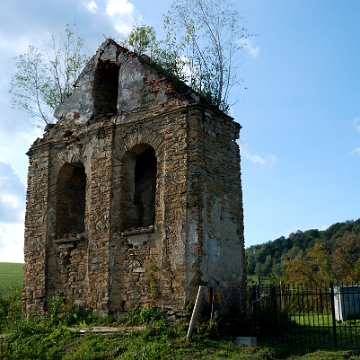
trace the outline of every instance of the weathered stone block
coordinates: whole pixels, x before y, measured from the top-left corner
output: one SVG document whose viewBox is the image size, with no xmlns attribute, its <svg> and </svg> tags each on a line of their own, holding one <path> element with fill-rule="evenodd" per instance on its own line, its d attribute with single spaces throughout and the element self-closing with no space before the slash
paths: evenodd
<svg viewBox="0 0 360 360">
<path fill-rule="evenodd" d="M 130 310 L 135 308 L 138 304 L 138 302 L 130 301 L 126 301 L 124 304 L 124 310 Z"/>
<path fill-rule="evenodd" d="M 34 290 L 33 297 L 36 298 L 41 298 L 45 296 L 45 291 L 43 290 L 36 290 L 35 292 Z"/>
</svg>

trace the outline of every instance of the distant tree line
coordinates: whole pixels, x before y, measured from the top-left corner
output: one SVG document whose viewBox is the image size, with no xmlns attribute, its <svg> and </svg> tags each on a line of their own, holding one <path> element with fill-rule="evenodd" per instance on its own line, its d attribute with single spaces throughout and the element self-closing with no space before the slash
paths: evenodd
<svg viewBox="0 0 360 360">
<path fill-rule="evenodd" d="M 251 246 L 245 250 L 247 274 L 262 277 L 268 277 L 272 282 L 283 281 L 294 283 L 312 283 L 317 284 L 333 282 L 340 283 L 360 282 L 360 219 L 333 224 L 327 229 L 322 231 L 314 229 L 292 233 L 286 238 L 283 236 L 273 241 L 269 241 L 263 244 Z"/>
</svg>

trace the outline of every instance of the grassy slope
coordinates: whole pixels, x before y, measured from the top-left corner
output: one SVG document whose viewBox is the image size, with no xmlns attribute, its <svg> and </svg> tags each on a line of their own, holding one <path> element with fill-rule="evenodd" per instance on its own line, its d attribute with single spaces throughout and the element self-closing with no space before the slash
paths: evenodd
<svg viewBox="0 0 360 360">
<path fill-rule="evenodd" d="M 17 285 L 22 285 L 23 279 L 23 264 L 21 263 L 1 263 L 0 261 L 0 288 Z"/>
</svg>

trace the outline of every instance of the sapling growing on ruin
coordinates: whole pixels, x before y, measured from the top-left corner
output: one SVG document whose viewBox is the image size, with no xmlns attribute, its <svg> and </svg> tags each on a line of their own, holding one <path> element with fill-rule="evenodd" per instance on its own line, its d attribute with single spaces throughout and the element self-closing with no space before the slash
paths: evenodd
<svg viewBox="0 0 360 360">
<path fill-rule="evenodd" d="M 16 64 L 17 70 L 12 76 L 10 88 L 12 106 L 26 112 L 34 121 L 39 127 L 43 127 L 54 122 L 53 112 L 72 92 L 73 86 L 83 67 L 88 60 L 88 56 L 86 56 L 83 49 L 84 45 L 83 39 L 78 35 L 75 23 L 73 26 L 66 25 L 65 32 L 58 38 L 52 35 L 50 42 L 45 46 L 41 48 L 31 45 L 28 46 L 28 51 L 16 58 Z"/>
<path fill-rule="evenodd" d="M 169 75 L 184 82 L 204 98 L 207 102 L 223 111 L 228 113 L 232 104 L 237 101 L 237 96 L 232 94 L 231 90 L 243 81 L 238 75 L 238 68 L 240 64 L 240 57 L 244 45 L 253 35 L 244 27 L 239 24 L 243 19 L 237 11 L 233 9 L 232 5 L 225 0 L 178 0 L 172 4 L 169 11 L 164 17 L 165 38 L 157 40 L 154 28 L 144 25 L 133 28 L 125 43 L 134 51 L 140 55 L 145 53 L 150 56 L 153 61 L 157 65 Z"/>
<path fill-rule="evenodd" d="M 230 96 L 231 89 L 242 81 L 238 76 L 237 69 L 240 64 L 240 57 L 243 45 L 252 35 L 246 28 L 240 25 L 239 21 L 243 20 L 239 13 L 233 9 L 232 4 L 224 0 L 176 0 L 165 18 L 164 26 L 168 33 L 176 33 L 181 38 L 180 46 L 183 51 L 182 59 L 186 59 L 183 70 L 185 71 L 190 87 L 206 97 L 210 103 L 225 112 L 229 112 L 231 106 L 237 99 Z"/>
</svg>

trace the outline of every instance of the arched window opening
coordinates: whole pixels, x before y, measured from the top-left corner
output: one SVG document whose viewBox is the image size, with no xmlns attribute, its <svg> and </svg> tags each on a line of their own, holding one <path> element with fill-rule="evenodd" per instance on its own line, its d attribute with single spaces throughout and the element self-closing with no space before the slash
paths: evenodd
<svg viewBox="0 0 360 360">
<path fill-rule="evenodd" d="M 85 209 L 86 187 L 86 178 L 85 169 L 82 164 L 76 164 L 66 164 L 61 168 L 58 176 L 56 210 L 56 237 L 62 237 L 66 234 L 77 234 L 85 232 Z"/>
<path fill-rule="evenodd" d="M 147 227 L 154 224 L 155 216 L 155 203 L 156 183 L 157 161 L 154 149 L 150 148 L 137 156 L 135 171 L 135 184 L 134 203 L 138 211 L 138 222 L 140 227 Z"/>
<path fill-rule="evenodd" d="M 155 219 L 155 205 L 156 185 L 157 161 L 154 149 L 146 145 L 139 145 L 126 153 L 123 160 L 121 194 L 122 201 L 121 222 L 121 231 L 147 227 L 154 225 Z"/>
<path fill-rule="evenodd" d="M 108 60 L 105 61 L 99 60 L 96 68 L 93 88 L 94 110 L 94 114 L 100 114 L 117 113 L 118 82 L 119 70 L 119 66 L 113 63 Z"/>
</svg>

